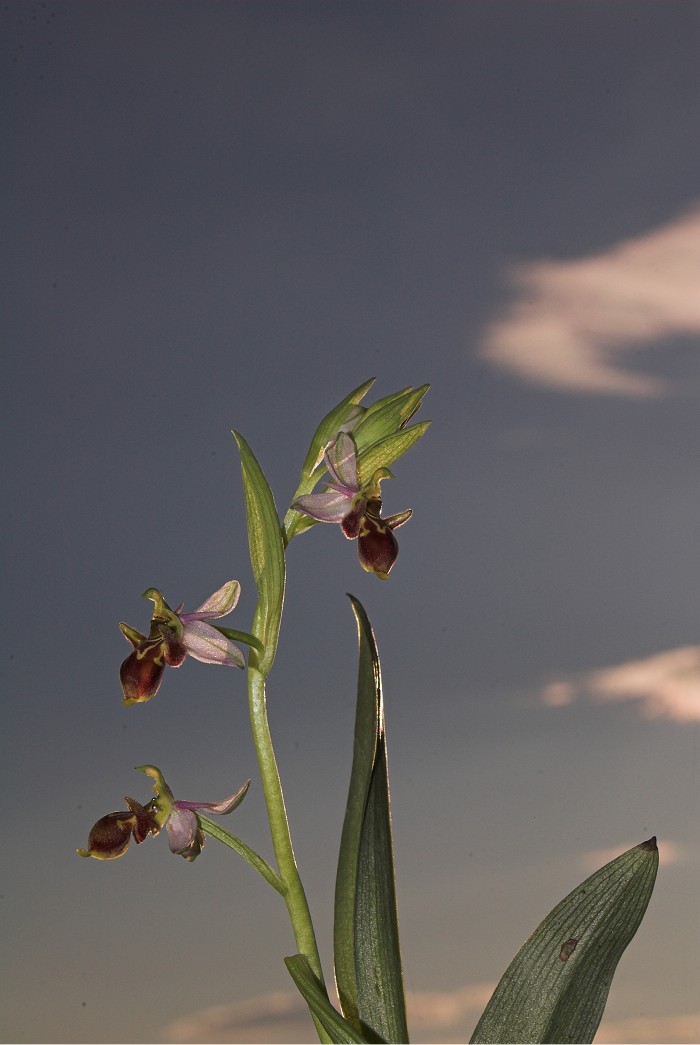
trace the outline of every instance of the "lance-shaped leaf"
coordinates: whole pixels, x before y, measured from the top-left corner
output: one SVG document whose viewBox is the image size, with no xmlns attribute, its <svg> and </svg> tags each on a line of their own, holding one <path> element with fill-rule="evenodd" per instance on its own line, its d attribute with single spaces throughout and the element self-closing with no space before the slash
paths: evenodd
<svg viewBox="0 0 700 1045">
<path fill-rule="evenodd" d="M 506 970 L 478 1023 L 470 1042 L 477 1043 L 592 1042 L 601 1019 L 614 973 L 620 958 L 638 928 L 652 893 L 658 866 L 658 851 L 654 837 L 614 859 L 587 879 L 555 907 L 526 942 Z"/>
<path fill-rule="evenodd" d="M 344 1019 L 330 1003 L 325 988 L 314 974 L 306 955 L 298 954 L 292 957 L 285 958 L 285 963 L 297 987 L 307 1003 L 311 1012 L 320 1023 L 333 1043 L 362 1043 L 366 1040 Z"/>
<path fill-rule="evenodd" d="M 358 623 L 359 645 L 358 692 L 351 780 L 342 834 L 335 893 L 334 952 L 336 982 L 343 1015 L 368 1041 L 408 1042 L 396 903 L 382 687 L 379 657 L 371 625 L 361 604 L 351 596 L 352 607 Z"/>
<path fill-rule="evenodd" d="M 258 601 L 253 623 L 253 633 L 263 644 L 264 652 L 258 655 L 255 649 L 251 650 L 251 664 L 255 661 L 263 675 L 267 675 L 274 659 L 283 605 L 285 580 L 285 564 L 282 534 L 272 492 L 259 464 L 243 437 L 234 431 L 240 453 L 246 509 L 247 525 L 251 563 L 258 593 Z"/>
</svg>

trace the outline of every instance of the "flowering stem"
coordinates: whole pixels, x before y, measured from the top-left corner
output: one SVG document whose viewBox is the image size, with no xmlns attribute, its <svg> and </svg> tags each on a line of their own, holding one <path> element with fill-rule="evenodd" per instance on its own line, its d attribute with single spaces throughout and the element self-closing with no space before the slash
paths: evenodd
<svg viewBox="0 0 700 1045">
<path fill-rule="evenodd" d="M 265 680 L 273 664 L 276 653 L 284 599 L 285 581 L 285 560 L 283 534 L 271 489 L 252 451 L 240 433 L 234 432 L 240 453 L 251 564 L 256 584 L 258 598 L 251 631 L 263 649 L 250 648 L 248 662 L 248 689 L 250 718 L 279 876 L 284 886 L 284 897 L 299 953 L 305 956 L 323 991 L 325 987 L 317 945 L 308 905 L 295 860 L 282 789 L 267 718 Z M 327 1044 L 332 1041 L 318 1019 L 312 1014 L 320 1041 Z"/>
<path fill-rule="evenodd" d="M 286 903 L 299 954 L 304 954 L 322 985 L 324 980 L 314 931 L 307 900 L 299 874 L 293 848 L 282 788 L 268 724 L 266 704 L 265 675 L 254 665 L 252 656 L 248 671 L 249 695 L 249 707 L 253 734 L 267 808 L 269 822 L 279 873 L 285 888 L 282 894 Z M 332 1041 L 318 1020 L 314 1018 L 320 1041 L 326 1043 Z"/>
</svg>

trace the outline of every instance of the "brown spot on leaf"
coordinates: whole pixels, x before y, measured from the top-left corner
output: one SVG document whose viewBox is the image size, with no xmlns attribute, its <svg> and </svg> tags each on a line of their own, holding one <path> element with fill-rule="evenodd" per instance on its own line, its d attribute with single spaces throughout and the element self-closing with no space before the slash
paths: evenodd
<svg viewBox="0 0 700 1045">
<path fill-rule="evenodd" d="M 567 961 L 577 946 L 578 940 L 575 938 L 570 938 L 562 944 L 559 954 L 560 961 Z"/>
</svg>

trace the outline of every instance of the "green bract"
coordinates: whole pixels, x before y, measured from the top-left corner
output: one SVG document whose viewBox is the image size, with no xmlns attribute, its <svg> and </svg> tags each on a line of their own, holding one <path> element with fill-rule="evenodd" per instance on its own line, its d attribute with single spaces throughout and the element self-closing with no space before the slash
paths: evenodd
<svg viewBox="0 0 700 1045">
<path fill-rule="evenodd" d="M 368 408 L 357 406 L 374 382 L 373 378 L 360 386 L 343 399 L 324 419 L 318 427 L 310 445 L 301 474 L 300 482 L 291 502 L 311 493 L 327 471 L 323 459 L 324 452 L 341 432 L 351 432 L 356 443 L 358 476 L 362 485 L 366 484 L 377 469 L 387 467 L 402 456 L 427 430 L 429 421 L 404 429 L 407 423 L 418 408 L 429 386 L 425 384 L 415 389 L 411 386 L 382 398 Z M 290 508 L 285 517 L 284 528 L 286 542 L 313 526 L 317 520 L 300 514 Z"/>
<path fill-rule="evenodd" d="M 251 652 L 251 659 L 255 659 L 255 665 L 264 677 L 270 671 L 275 655 L 284 598 L 285 576 L 284 548 L 282 534 L 272 492 L 259 464 L 244 438 L 234 431 L 240 454 L 245 499 L 250 558 L 258 593 L 258 600 L 252 631 L 256 638 L 263 644 L 264 653 Z"/>
</svg>

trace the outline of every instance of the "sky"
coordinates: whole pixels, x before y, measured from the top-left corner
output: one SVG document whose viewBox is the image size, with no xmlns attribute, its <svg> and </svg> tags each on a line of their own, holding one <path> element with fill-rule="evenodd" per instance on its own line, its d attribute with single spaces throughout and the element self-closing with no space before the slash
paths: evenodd
<svg viewBox="0 0 700 1045">
<path fill-rule="evenodd" d="M 398 535 L 401 554 L 386 584 L 360 570 L 355 549 L 333 526 L 317 526 L 289 546 L 285 615 L 267 700 L 295 846 L 330 983 L 334 874 L 352 756 L 357 631 L 345 592 L 360 598 L 374 626 L 383 663 L 400 924 L 413 1042 L 466 1042 L 498 978 L 529 933 L 560 899 L 605 861 L 656 833 L 662 861 L 649 911 L 619 966 L 597 1042 L 698 1042 L 700 657 L 698 536 L 700 532 L 700 162 L 699 5 L 691 3 L 403 0 L 278 2 L 5 0 L 0 15 L 3 134 L 2 194 L 5 454 L 2 779 L 6 840 L 2 853 L 3 1040 L 21 1042 L 308 1042 L 313 1032 L 281 959 L 295 950 L 282 902 L 248 866 L 213 840 L 191 865 L 154 838 L 111 863 L 77 858 L 97 817 L 151 793 L 135 765 L 157 764 L 180 798 L 214 801 L 254 781 L 227 826 L 269 859 L 271 849 L 248 724 L 244 674 L 188 661 L 147 705 L 123 708 L 117 669 L 128 651 L 117 622 L 147 629 L 146 586 L 191 610 L 231 577 L 243 586 L 230 626 L 248 631 L 255 604 L 233 427 L 248 439 L 284 511 L 317 422 L 352 388 L 376 376 L 372 397 L 431 382 L 420 416 L 433 424 L 383 487 L 385 512 L 415 511 Z"/>
</svg>

